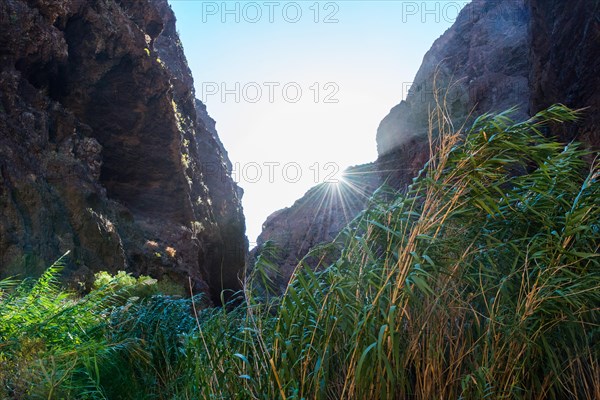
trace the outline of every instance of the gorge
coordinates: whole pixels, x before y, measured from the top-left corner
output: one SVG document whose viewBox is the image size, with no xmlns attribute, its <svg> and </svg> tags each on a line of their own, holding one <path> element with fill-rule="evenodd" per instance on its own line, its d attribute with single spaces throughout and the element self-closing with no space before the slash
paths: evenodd
<svg viewBox="0 0 600 400">
<path fill-rule="evenodd" d="M 177 28 L 174 0 L 1 0 L 0 5 L 0 399 L 131 400 L 164 399 L 386 399 L 600 399 L 600 63 L 600 0 L 475 0 L 453 5 L 461 10 L 452 26 L 431 45 L 406 95 L 370 133 L 358 123 L 360 111 L 345 114 L 339 143 L 370 137 L 374 160 L 347 168 L 339 179 L 316 185 L 292 205 L 267 217 L 256 247 L 250 250 L 244 210 L 239 164 L 211 105 L 196 90 L 207 79 L 200 70 L 193 79 L 187 56 L 208 69 L 209 52 L 185 50 Z M 337 151 L 325 140 L 307 140 L 303 123 L 312 129 L 326 119 L 308 120 L 307 114 L 269 103 L 268 119 L 276 114 L 286 120 L 289 131 L 278 131 L 276 143 L 290 143 L 291 154 Z M 354 81 L 367 82 L 379 72 L 370 53 L 389 61 L 401 37 L 360 48 L 365 31 L 346 26 L 342 47 L 365 73 Z M 220 26 L 225 41 L 216 46 L 220 68 L 230 68 L 247 80 L 250 61 L 264 63 L 237 26 Z M 310 45 L 345 73 L 345 59 L 327 45 L 323 32 L 335 36 L 326 26 L 294 33 L 309 46 L 293 46 L 276 22 L 266 36 L 301 58 Z M 251 25 L 257 2 L 201 2 L 211 17 L 240 16 Z M 287 2 L 284 9 L 307 7 L 309 22 L 335 19 L 338 2 Z M 277 52 L 268 67 L 276 79 L 282 71 L 303 69 Z M 278 148 L 251 136 L 234 144 L 248 153 Z M 430 13 L 431 2 L 402 2 L 404 11 Z M 364 10 L 391 2 L 366 2 L 354 10 L 360 21 L 369 19 Z M 227 39 L 241 43 L 245 51 L 232 57 Z M 249 108 L 255 128 L 265 126 L 256 108 Z M 246 119 L 234 115 L 243 135 L 252 131 Z M 287 14 L 282 15 L 291 31 L 300 26 Z M 384 25 L 377 17 L 368 26 Z"/>
<path fill-rule="evenodd" d="M 210 291 L 217 302 L 222 289 L 240 290 L 247 250 L 241 201 L 242 192 L 231 177 L 231 164 L 204 105 L 195 98 L 193 80 L 175 28 L 175 16 L 165 0 L 94 3 L 14 0 L 2 3 L 2 123 L 1 168 L 0 270 L 3 276 L 37 274 L 67 250 L 72 250 L 68 272 L 71 280 L 85 282 L 95 271 L 120 269 L 174 281 L 185 288 L 190 277 L 195 291 Z M 266 221 L 256 247 L 271 239 L 281 248 L 282 287 L 297 263 L 313 246 L 330 241 L 364 208 L 372 192 L 384 182 L 397 189 L 404 188 L 429 157 L 427 134 L 428 114 L 434 103 L 434 92 L 443 93 L 456 126 L 481 113 L 516 107 L 516 120 L 555 103 L 564 103 L 573 108 L 598 108 L 598 21 L 597 1 L 580 1 L 568 8 L 562 1 L 540 2 L 534 0 L 498 1 L 474 1 L 463 9 L 453 27 L 437 40 L 425 56 L 408 96 L 381 121 L 377 134 L 378 159 L 372 163 L 350 168 L 338 189 L 326 183 L 310 191 L 292 207 L 274 213 Z M 576 138 L 598 148 L 598 114 L 589 110 L 581 122 L 553 133 L 567 141 Z"/>
</svg>

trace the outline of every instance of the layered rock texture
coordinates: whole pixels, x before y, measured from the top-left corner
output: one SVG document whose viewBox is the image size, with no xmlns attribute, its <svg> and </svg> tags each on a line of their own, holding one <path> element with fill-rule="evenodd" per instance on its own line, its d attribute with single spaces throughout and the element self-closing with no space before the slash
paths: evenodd
<svg viewBox="0 0 600 400">
<path fill-rule="evenodd" d="M 451 28 L 435 42 L 425 57 L 405 100 L 393 108 L 380 124 L 376 138 L 379 157 L 375 162 L 361 167 L 370 171 L 363 182 L 358 174 L 352 185 L 363 188 L 363 198 L 348 209 L 362 210 L 379 182 L 386 182 L 396 189 L 403 190 L 428 159 L 430 149 L 428 141 L 429 114 L 438 101 L 446 107 L 457 129 L 471 119 L 486 112 L 497 112 L 516 107 L 513 117 L 517 119 L 525 118 L 554 103 L 563 103 L 573 108 L 589 107 L 579 123 L 564 127 L 557 127 L 549 133 L 567 141 L 578 139 L 597 149 L 600 144 L 600 0 L 475 0 L 464 8 Z M 332 207 L 319 207 L 319 199 L 314 194 L 318 187 L 312 189 L 291 207 L 271 215 L 265 223 L 257 245 L 270 239 L 283 249 L 283 281 L 290 277 L 289 273 L 310 247 L 334 238 L 353 216 L 343 212 L 343 200 L 334 198 Z M 321 224 L 318 233 L 305 228 L 314 224 Z"/>
<path fill-rule="evenodd" d="M 222 289 L 239 289 L 238 277 L 244 265 L 247 246 L 239 189 L 230 177 L 231 165 L 203 104 L 195 99 L 192 79 L 175 27 L 175 18 L 166 0 L 4 0 L 0 7 L 0 275 L 36 275 L 66 251 L 71 250 L 66 276 L 72 281 L 88 282 L 92 272 L 125 270 L 171 280 L 186 287 L 190 277 L 194 291 L 208 291 L 217 302 Z"/>
</svg>

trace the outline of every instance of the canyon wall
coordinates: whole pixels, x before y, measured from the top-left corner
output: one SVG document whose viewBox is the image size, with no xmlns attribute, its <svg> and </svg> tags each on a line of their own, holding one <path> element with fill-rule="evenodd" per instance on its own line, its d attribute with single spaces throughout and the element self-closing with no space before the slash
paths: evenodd
<svg viewBox="0 0 600 400">
<path fill-rule="evenodd" d="M 231 165 L 203 105 L 195 99 L 192 78 L 175 27 L 175 18 L 166 0 L 5 0 L 0 5 L 0 196 L 0 272 L 1 276 L 38 274 L 63 253 L 71 251 L 65 276 L 72 282 L 88 282 L 93 272 L 123 270 L 169 280 L 185 288 L 190 277 L 194 292 L 208 292 L 216 302 L 222 289 L 240 289 L 239 276 L 245 262 L 247 243 L 239 189 L 231 179 Z"/>
</svg>

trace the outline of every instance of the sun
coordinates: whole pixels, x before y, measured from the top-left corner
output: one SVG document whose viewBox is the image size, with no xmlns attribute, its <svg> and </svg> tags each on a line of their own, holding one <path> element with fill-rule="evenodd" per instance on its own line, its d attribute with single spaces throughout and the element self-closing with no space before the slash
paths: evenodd
<svg viewBox="0 0 600 400">
<path fill-rule="evenodd" d="M 365 170 L 358 168 L 351 168 L 314 187 L 308 192 L 300 205 L 303 209 L 302 214 L 310 219 L 310 224 L 307 234 L 314 226 L 327 225 L 324 229 L 329 229 L 333 232 L 340 229 L 355 218 L 367 205 L 372 194 L 378 186 L 379 174 L 371 169 Z"/>
</svg>

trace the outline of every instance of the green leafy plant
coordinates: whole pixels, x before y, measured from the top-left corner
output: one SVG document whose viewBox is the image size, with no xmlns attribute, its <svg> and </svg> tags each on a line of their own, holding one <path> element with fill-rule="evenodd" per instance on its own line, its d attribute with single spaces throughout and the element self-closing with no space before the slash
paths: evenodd
<svg viewBox="0 0 600 400">
<path fill-rule="evenodd" d="M 142 275 L 137 278 L 124 271 L 119 271 L 114 276 L 104 270 L 95 274 L 94 282 L 92 286 L 93 290 L 112 292 L 120 294 L 124 297 L 147 297 L 158 292 L 157 280 L 148 276 Z"/>
</svg>

